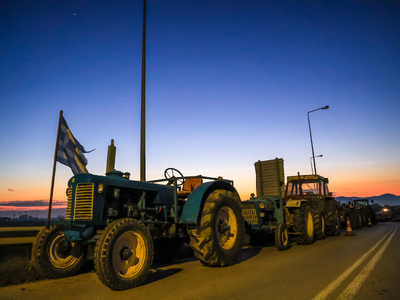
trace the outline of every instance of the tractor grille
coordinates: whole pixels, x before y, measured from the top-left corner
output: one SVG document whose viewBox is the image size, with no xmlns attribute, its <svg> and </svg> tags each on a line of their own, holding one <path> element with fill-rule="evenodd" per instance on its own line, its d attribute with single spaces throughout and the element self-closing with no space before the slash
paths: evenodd
<svg viewBox="0 0 400 300">
<path fill-rule="evenodd" d="M 66 212 L 65 220 L 71 220 L 71 211 L 72 195 L 72 188 L 70 185 L 67 190 L 67 194 L 68 200 Z"/>
<path fill-rule="evenodd" d="M 82 221 L 92 220 L 93 212 L 93 201 L 94 183 L 81 183 L 77 184 L 75 194 L 75 205 L 72 209 L 72 186 L 67 189 L 68 202 L 67 205 L 66 215 L 65 220 L 71 220 L 71 212 L 73 208 L 74 214 L 73 220 L 84 220 Z"/>
<path fill-rule="evenodd" d="M 81 183 L 77 185 L 75 195 L 74 220 L 91 220 L 93 211 L 93 201 L 94 183 Z"/>
<path fill-rule="evenodd" d="M 244 219 L 248 224 L 257 225 L 258 223 L 257 214 L 253 203 L 248 203 L 250 204 L 243 204 L 242 210 L 242 214 L 244 218 Z"/>
</svg>

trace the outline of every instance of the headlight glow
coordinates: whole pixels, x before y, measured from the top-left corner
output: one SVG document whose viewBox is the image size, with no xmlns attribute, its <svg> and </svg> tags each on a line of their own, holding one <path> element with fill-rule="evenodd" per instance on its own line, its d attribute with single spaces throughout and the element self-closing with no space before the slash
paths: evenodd
<svg viewBox="0 0 400 300">
<path fill-rule="evenodd" d="M 104 188 L 103 184 L 101 182 L 98 186 L 98 190 L 97 188 L 98 193 L 102 193 Z"/>
</svg>

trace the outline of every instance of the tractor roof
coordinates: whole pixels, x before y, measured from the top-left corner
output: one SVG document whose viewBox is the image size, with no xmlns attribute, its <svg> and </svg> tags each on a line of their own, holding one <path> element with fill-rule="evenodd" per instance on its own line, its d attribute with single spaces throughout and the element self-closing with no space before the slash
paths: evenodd
<svg viewBox="0 0 400 300">
<path fill-rule="evenodd" d="M 290 181 L 316 181 L 320 179 L 325 181 L 329 180 L 328 179 L 317 174 L 318 175 L 314 175 L 315 174 L 311 175 L 304 175 L 288 176 L 287 179 L 288 183 Z"/>
</svg>

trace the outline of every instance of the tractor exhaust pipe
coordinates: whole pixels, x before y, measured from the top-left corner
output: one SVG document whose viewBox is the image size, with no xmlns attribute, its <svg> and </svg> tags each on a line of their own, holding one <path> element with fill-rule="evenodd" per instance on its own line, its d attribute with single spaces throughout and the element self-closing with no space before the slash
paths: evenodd
<svg viewBox="0 0 400 300">
<path fill-rule="evenodd" d="M 110 171 L 116 170 L 115 169 L 115 164 L 116 148 L 114 145 L 114 141 L 115 140 L 111 139 L 111 145 L 108 146 L 108 151 L 106 169 L 106 174 Z"/>
</svg>

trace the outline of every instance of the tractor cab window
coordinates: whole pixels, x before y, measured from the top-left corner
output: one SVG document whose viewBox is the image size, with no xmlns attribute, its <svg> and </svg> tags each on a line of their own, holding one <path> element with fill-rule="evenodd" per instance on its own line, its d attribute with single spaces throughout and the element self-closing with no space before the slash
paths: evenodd
<svg viewBox="0 0 400 300">
<path fill-rule="evenodd" d="M 288 182 L 287 187 L 287 195 L 290 196 L 296 195 L 300 195 L 299 185 L 297 183 L 293 182 Z"/>
<path fill-rule="evenodd" d="M 320 191 L 320 183 L 318 182 L 308 182 L 306 181 L 302 183 L 302 185 L 303 193 L 307 195 L 319 195 Z"/>
<path fill-rule="evenodd" d="M 287 183 L 287 196 L 291 196 L 310 195 L 319 195 L 320 193 L 320 188 L 321 184 L 318 182 L 306 182 L 308 181 L 294 182 L 292 181 Z"/>
<path fill-rule="evenodd" d="M 329 191 L 328 186 L 326 182 L 325 181 L 323 185 L 324 187 L 324 196 L 329 196 Z"/>
</svg>

